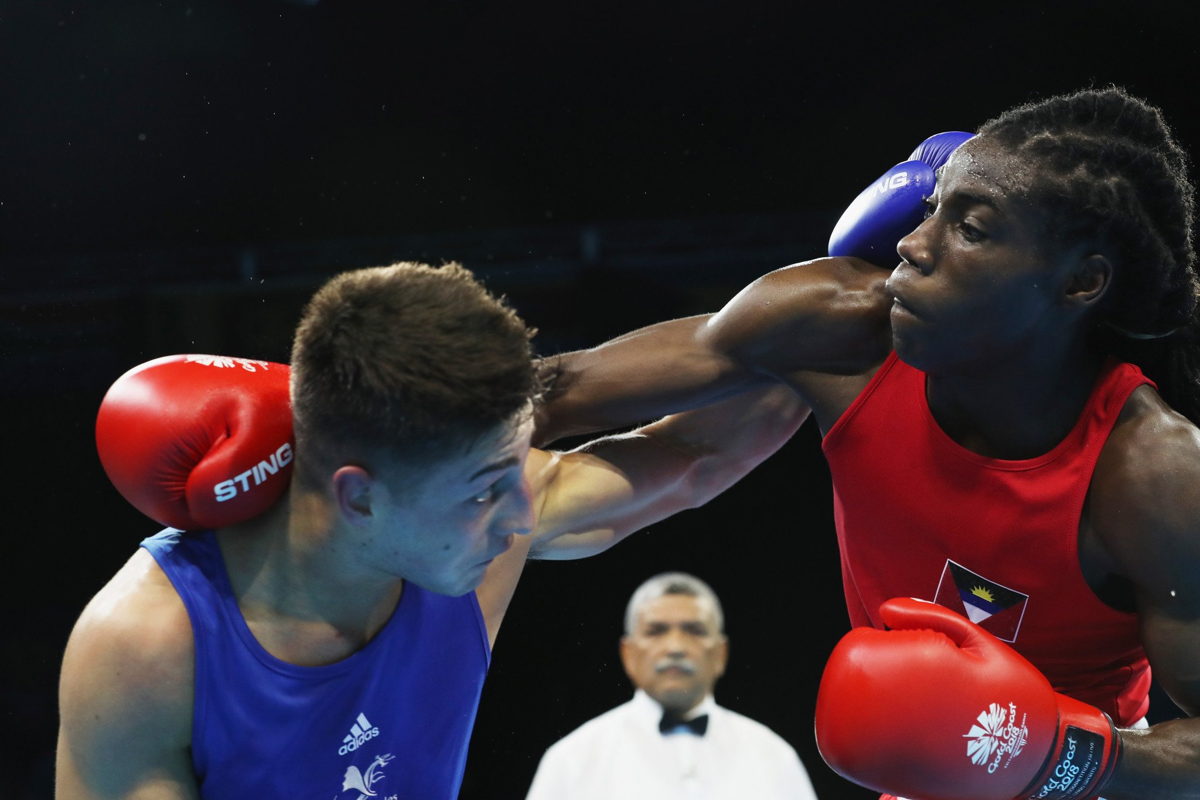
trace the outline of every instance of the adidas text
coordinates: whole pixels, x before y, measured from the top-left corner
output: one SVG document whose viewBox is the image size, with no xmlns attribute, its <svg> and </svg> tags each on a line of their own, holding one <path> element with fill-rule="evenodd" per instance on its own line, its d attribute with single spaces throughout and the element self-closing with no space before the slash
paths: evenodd
<svg viewBox="0 0 1200 800">
<path fill-rule="evenodd" d="M 348 741 L 339 748 L 338 754 L 343 755 L 356 750 L 368 741 L 378 736 L 380 732 L 377 727 L 374 727 L 353 738 L 347 737 Z"/>
<path fill-rule="evenodd" d="M 378 727 L 372 725 L 363 713 L 360 713 L 352 726 L 348 735 L 344 737 L 342 746 L 338 750 L 338 755 L 345 755 L 356 750 L 368 741 L 380 735 L 380 731 Z"/>
</svg>

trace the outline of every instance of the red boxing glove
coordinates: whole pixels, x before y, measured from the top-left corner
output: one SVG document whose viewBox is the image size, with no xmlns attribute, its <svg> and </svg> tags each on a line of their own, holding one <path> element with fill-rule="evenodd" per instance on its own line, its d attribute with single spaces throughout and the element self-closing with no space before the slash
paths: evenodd
<svg viewBox="0 0 1200 800">
<path fill-rule="evenodd" d="M 1022 797 L 1067 800 L 1095 796 L 1107 781 L 1119 756 L 1120 740 L 1109 717 L 1100 710 L 1055 692 L 1045 677 L 1021 655 L 964 617 L 939 605 L 902 597 L 884 602 L 879 613 L 890 630 L 855 628 L 837 644 L 826 666 L 818 694 L 815 725 L 818 747 L 825 761 L 842 776 L 875 790 L 917 800 L 1009 800 Z"/>
<path fill-rule="evenodd" d="M 184 530 L 219 527 L 250 519 L 268 509 L 287 488 L 293 458 L 288 365 L 210 355 L 175 355 L 152 360 L 127 372 L 114 383 L 101 403 L 96 424 L 96 440 L 101 462 L 112 483 L 131 504 L 159 523 Z"/>
</svg>

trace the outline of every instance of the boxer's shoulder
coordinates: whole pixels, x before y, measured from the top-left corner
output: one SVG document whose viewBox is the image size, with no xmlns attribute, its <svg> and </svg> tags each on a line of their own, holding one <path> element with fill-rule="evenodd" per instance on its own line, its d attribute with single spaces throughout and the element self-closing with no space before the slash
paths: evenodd
<svg viewBox="0 0 1200 800">
<path fill-rule="evenodd" d="M 1200 432 L 1194 424 L 1170 408 L 1150 386 L 1141 386 L 1129 398 L 1102 451 L 1093 474 L 1088 498 L 1088 517 L 1097 535 L 1116 562 L 1116 569 L 1142 587 L 1154 583 L 1166 588 L 1179 586 L 1179 576 L 1168 577 L 1179 568 L 1193 574 L 1200 555 L 1200 525 L 1200 498 L 1193 488 L 1200 482 Z"/>
<path fill-rule="evenodd" d="M 1171 408 L 1150 385 L 1142 385 L 1130 394 L 1103 448 L 1093 480 L 1111 483 L 1104 489 L 1129 499 L 1139 498 L 1161 500 L 1163 490 L 1180 481 L 1190 482 L 1200 474 L 1200 430 L 1189 420 Z"/>
<path fill-rule="evenodd" d="M 190 621 L 184 604 L 167 577 L 148 552 L 140 548 L 86 606 L 72 632 L 64 664 L 64 681 L 73 676 L 83 685 L 103 684 L 104 691 L 137 694 L 141 697 L 156 695 L 167 707 L 190 702 L 193 674 L 194 643 Z"/>
</svg>

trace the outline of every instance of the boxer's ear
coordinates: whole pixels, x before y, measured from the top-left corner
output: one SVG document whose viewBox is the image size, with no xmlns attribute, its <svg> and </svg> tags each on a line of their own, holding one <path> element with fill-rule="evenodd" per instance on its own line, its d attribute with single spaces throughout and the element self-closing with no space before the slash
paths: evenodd
<svg viewBox="0 0 1200 800">
<path fill-rule="evenodd" d="M 1085 308 L 1095 308 L 1105 296 L 1112 281 L 1113 271 L 1112 262 L 1105 256 L 1098 253 L 1090 253 L 1074 260 L 1074 267 L 1069 274 L 1064 292 L 1064 299 L 1070 305 Z"/>
<path fill-rule="evenodd" d="M 360 526 L 368 523 L 373 516 L 374 491 L 376 482 L 373 476 L 365 468 L 355 465 L 348 465 L 337 469 L 331 478 L 332 492 L 339 510 L 343 518 L 352 525 Z"/>
</svg>

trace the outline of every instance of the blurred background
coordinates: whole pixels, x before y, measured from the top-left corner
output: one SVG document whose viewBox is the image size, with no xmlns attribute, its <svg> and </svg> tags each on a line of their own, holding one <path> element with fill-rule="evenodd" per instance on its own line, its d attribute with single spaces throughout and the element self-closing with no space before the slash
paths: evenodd
<svg viewBox="0 0 1200 800">
<path fill-rule="evenodd" d="M 715 310 L 745 283 L 769 269 L 822 254 L 832 224 L 856 193 L 934 131 L 974 128 L 1012 104 L 1076 88 L 1117 83 L 1162 105 L 1189 151 L 1200 145 L 1196 96 L 1200 10 L 1182 2 L 839 4 L 712 0 L 688 2 L 376 2 L 0 0 L 0 402 L 4 416 L 4 621 L 0 628 L 0 797 L 50 798 L 58 664 L 71 623 L 88 599 L 156 526 L 123 502 L 101 472 L 91 436 L 95 411 L 108 385 L 128 367 L 160 355 L 190 351 L 285 361 L 300 305 L 322 281 L 339 270 L 400 260 L 461 260 L 538 327 L 542 354 L 577 348 L 659 319 Z M 495 651 L 462 792 L 464 800 L 521 797 L 546 746 L 631 693 L 616 656 L 624 603 L 635 586 L 659 570 L 686 569 L 711 582 L 725 603 L 733 654 L 717 700 L 774 728 L 798 749 L 822 798 L 871 798 L 826 770 L 814 748 L 811 723 L 815 689 L 825 657 L 846 627 L 825 471 L 816 432 L 807 425 L 781 453 L 708 507 L 679 515 L 588 562 L 530 564 Z M 1177 713 L 1158 695 L 1155 716 Z"/>
</svg>

